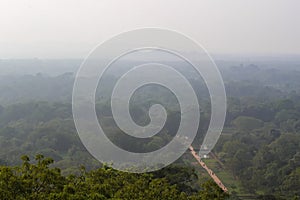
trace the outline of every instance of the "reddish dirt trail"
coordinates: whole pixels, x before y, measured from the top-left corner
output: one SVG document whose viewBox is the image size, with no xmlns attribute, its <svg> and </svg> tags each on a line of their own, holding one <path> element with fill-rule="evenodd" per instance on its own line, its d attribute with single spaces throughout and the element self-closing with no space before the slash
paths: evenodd
<svg viewBox="0 0 300 200">
<path fill-rule="evenodd" d="M 214 181 L 224 192 L 228 192 L 228 190 L 221 181 L 211 169 L 209 169 L 207 165 L 201 160 L 200 156 L 197 155 L 199 154 L 197 154 L 192 146 L 190 146 L 189 149 L 194 158 L 196 159 L 201 166 L 201 167 L 205 169 L 210 176 Z"/>
</svg>

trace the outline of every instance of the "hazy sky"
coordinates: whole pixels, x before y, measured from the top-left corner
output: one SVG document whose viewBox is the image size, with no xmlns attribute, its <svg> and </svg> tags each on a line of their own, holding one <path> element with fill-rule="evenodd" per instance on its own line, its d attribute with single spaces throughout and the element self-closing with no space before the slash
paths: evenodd
<svg viewBox="0 0 300 200">
<path fill-rule="evenodd" d="M 83 58 L 98 44 L 114 35 L 124 31 L 144 27 L 158 27 L 176 30 L 193 38 L 203 45 L 210 53 L 239 54 L 300 54 L 300 0 L 294 0 L 164 0 L 0 0 L 0 58 Z"/>
</svg>

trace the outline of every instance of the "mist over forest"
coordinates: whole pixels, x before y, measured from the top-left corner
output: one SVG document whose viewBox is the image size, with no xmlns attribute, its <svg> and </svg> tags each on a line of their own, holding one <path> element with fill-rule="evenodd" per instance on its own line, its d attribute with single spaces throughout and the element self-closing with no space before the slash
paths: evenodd
<svg viewBox="0 0 300 200">
<path fill-rule="evenodd" d="M 109 199 L 113 198 L 130 199 L 140 182 L 144 184 L 140 196 L 151 199 L 155 199 L 152 195 L 164 193 L 166 198 L 187 199 L 212 199 L 216 194 L 218 199 L 297 199 L 300 194 L 300 76 L 300 59 L 275 58 L 239 58 L 223 57 L 216 60 L 224 81 L 227 97 L 227 114 L 223 132 L 217 144 L 208 158 L 203 159 L 207 166 L 216 173 L 230 192 L 226 194 L 210 179 L 208 175 L 194 160 L 188 151 L 173 164 L 159 171 L 142 175 L 132 175 L 114 170 L 93 158 L 83 145 L 75 129 L 72 113 L 72 91 L 76 73 L 82 60 L 44 60 L 40 59 L 20 60 L 0 60 L 0 165 L 0 177 L 1 199 L 36 199 L 41 197 L 64 199 Z M 114 122 L 108 96 L 114 83 L 118 77 L 111 74 L 103 79 L 96 93 L 96 110 L 99 122 L 106 130 L 110 130 L 109 138 L 118 146 L 131 152 L 146 152 L 158 149 L 172 140 L 177 130 L 180 119 L 180 109 L 174 96 L 165 89 L 154 86 L 144 87 L 144 91 L 136 94 L 131 100 L 130 113 L 134 121 L 142 125 L 149 123 L 148 109 L 151 104 L 160 103 L 165 107 L 168 113 L 168 118 L 162 130 L 149 140 L 132 139 L 122 132 Z M 210 101 L 207 89 L 201 77 L 195 75 L 193 70 L 186 70 L 183 66 L 183 72 L 193 87 L 199 99 L 201 118 L 197 135 L 192 145 L 199 149 L 210 120 Z M 33 180 L 41 178 L 48 175 L 48 182 L 38 183 Z M 88 188 L 87 183 L 96 187 L 112 187 L 100 190 Z M 181 68 L 180 63 L 173 63 L 174 68 Z M 124 186 L 115 186 L 120 181 L 125 181 Z M 29 193 L 23 192 L 30 188 L 36 188 Z M 147 189 L 153 193 L 145 197 Z M 126 61 L 130 65 L 137 61 Z M 115 178 L 106 179 L 106 175 Z"/>
</svg>

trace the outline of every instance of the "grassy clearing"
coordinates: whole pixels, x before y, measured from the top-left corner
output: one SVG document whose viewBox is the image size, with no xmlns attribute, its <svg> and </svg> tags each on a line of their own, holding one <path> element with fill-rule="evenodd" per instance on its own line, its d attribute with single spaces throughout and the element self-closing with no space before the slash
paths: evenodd
<svg viewBox="0 0 300 200">
<path fill-rule="evenodd" d="M 244 194 L 243 188 L 241 185 L 240 181 L 235 179 L 230 172 L 225 169 L 221 168 L 220 164 L 214 159 L 210 158 L 208 159 L 203 159 L 203 160 L 209 168 L 213 170 L 223 183 L 228 189 L 230 193 Z"/>
</svg>

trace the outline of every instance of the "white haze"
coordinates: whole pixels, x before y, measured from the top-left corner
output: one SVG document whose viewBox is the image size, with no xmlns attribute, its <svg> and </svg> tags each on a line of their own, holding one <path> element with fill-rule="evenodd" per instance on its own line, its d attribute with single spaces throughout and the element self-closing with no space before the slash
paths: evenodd
<svg viewBox="0 0 300 200">
<path fill-rule="evenodd" d="M 176 30 L 193 38 L 199 42 L 211 53 L 232 54 L 262 54 L 266 55 L 285 54 L 300 54 L 300 0 L 194 0 L 182 1 L 176 0 L 0 0 L 0 58 L 83 58 L 97 45 L 112 36 L 121 32 L 142 27 L 158 27 Z"/>
</svg>

